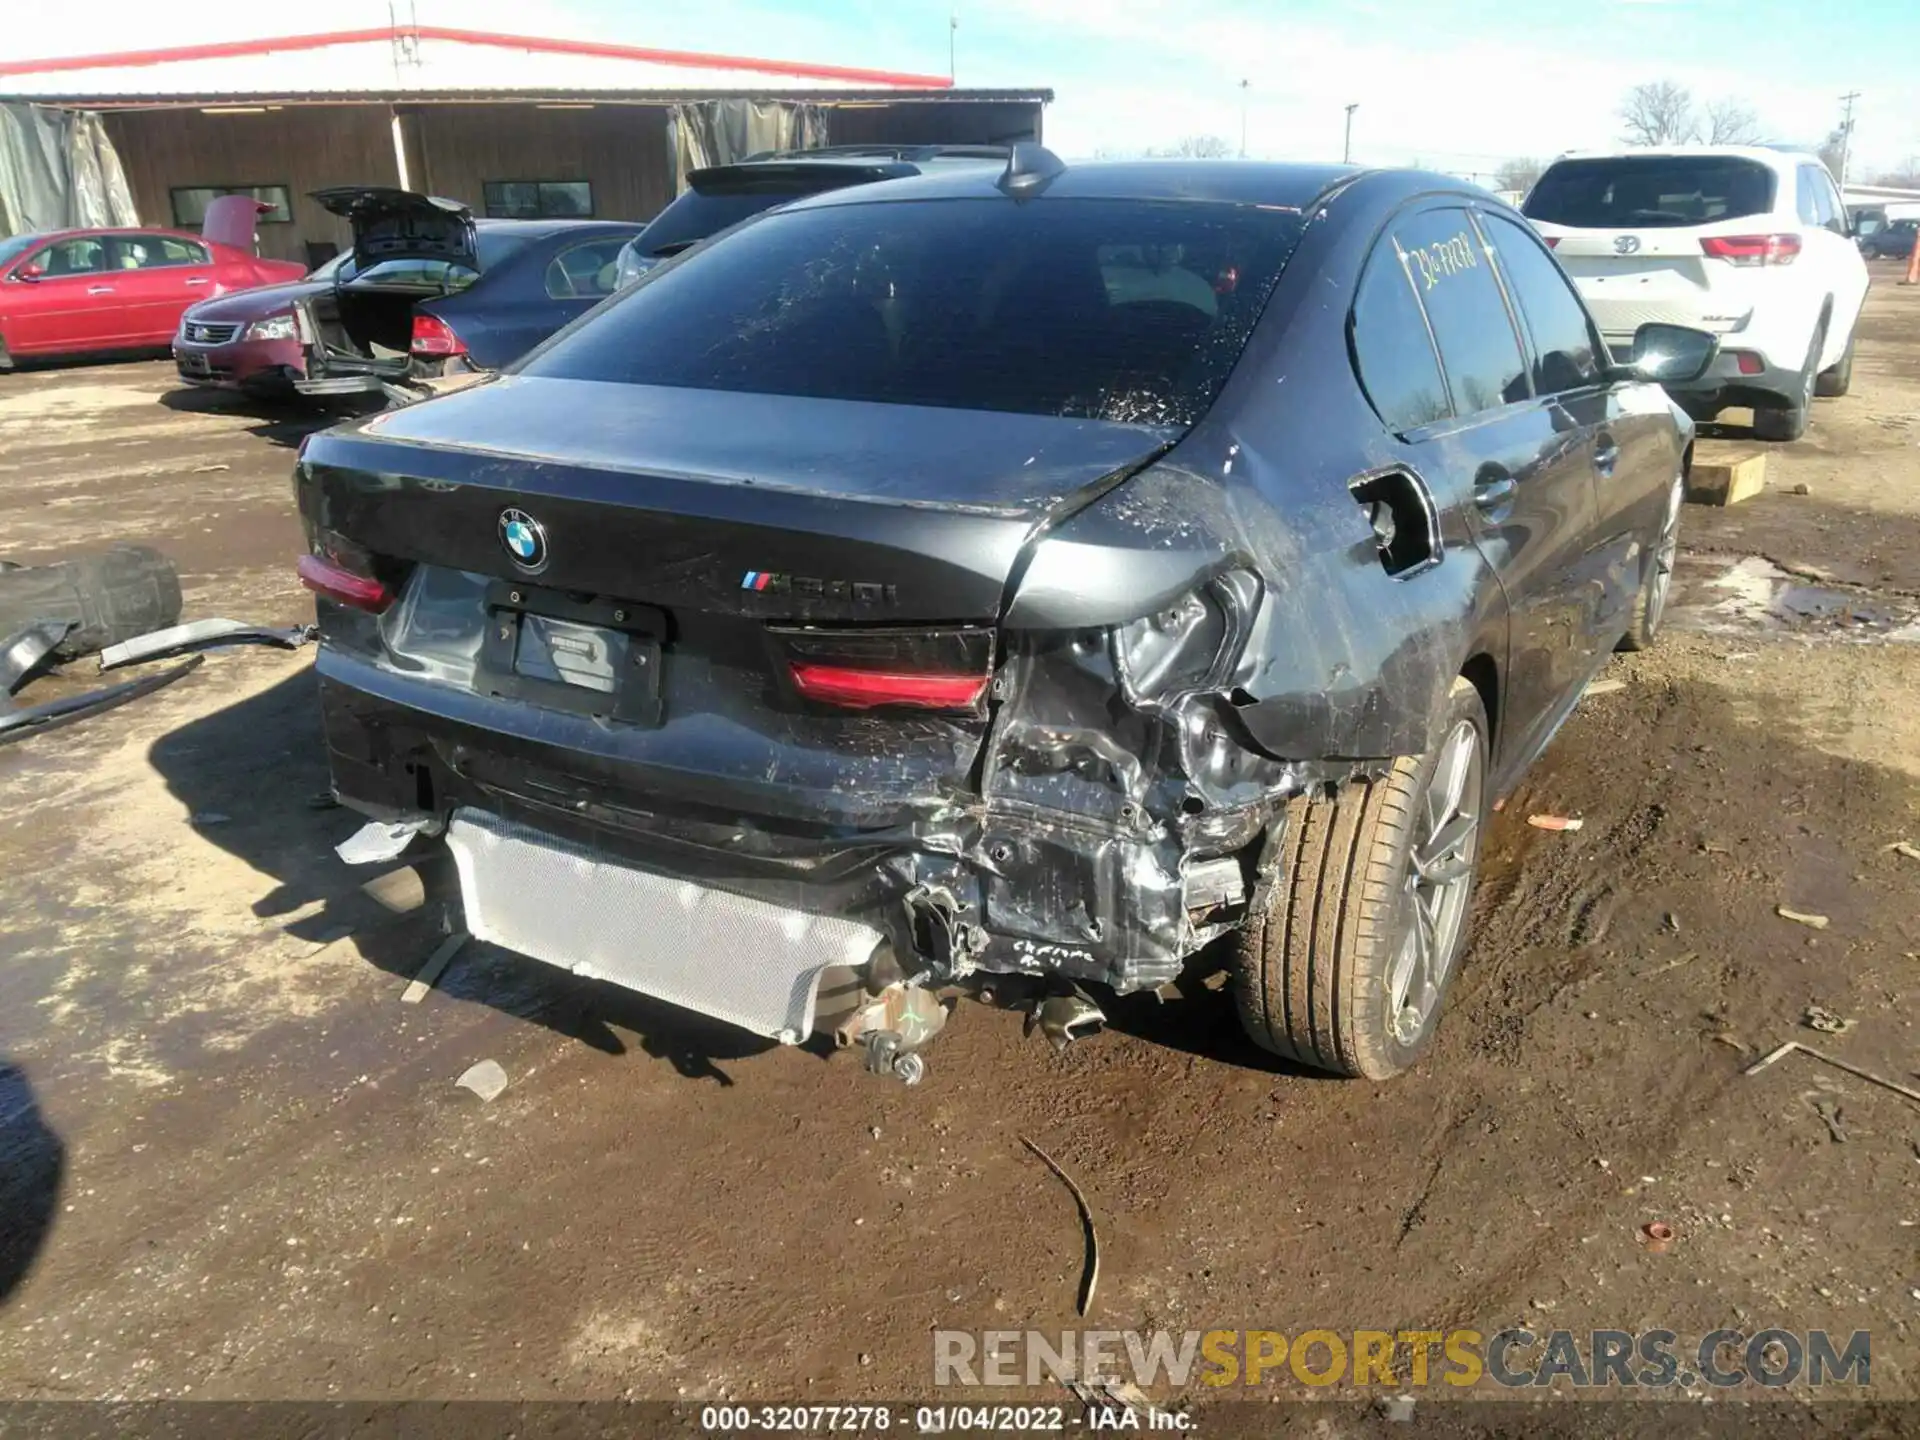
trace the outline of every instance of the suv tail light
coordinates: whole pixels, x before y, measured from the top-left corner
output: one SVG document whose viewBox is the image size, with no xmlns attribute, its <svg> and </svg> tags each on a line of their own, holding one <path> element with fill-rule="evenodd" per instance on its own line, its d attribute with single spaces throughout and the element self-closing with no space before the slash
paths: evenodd
<svg viewBox="0 0 1920 1440">
<path fill-rule="evenodd" d="M 1543 236 L 1542 238 L 1549 249 L 1556 249 L 1561 237 L 1557 236 Z"/>
<path fill-rule="evenodd" d="M 447 322 L 434 315 L 417 312 L 413 315 L 410 350 L 415 357 L 436 358 L 464 355 L 467 351 L 464 343 Z"/>
<path fill-rule="evenodd" d="M 989 684 L 995 633 L 987 627 L 916 628 L 888 627 L 772 626 L 767 631 L 796 694 L 809 701 L 846 709 L 897 707 L 979 713 Z"/>
<path fill-rule="evenodd" d="M 383 612 L 395 598 L 393 591 L 377 578 L 355 572 L 331 556 L 308 554 L 299 557 L 296 568 L 302 584 L 323 598 L 354 608 L 377 614 Z"/>
<path fill-rule="evenodd" d="M 1802 240 L 1796 233 L 1703 237 L 1700 244 L 1707 257 L 1724 259 L 1737 266 L 1783 265 L 1792 263 L 1802 249 Z"/>
</svg>

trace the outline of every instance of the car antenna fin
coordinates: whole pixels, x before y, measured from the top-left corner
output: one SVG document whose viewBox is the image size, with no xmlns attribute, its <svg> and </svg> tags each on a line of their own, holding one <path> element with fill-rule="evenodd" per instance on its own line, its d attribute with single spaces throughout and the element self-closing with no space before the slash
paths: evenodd
<svg viewBox="0 0 1920 1440">
<path fill-rule="evenodd" d="M 997 188 L 1009 195 L 1016 197 L 1038 194 L 1049 181 L 1066 170 L 1066 163 L 1042 145 L 1032 142 L 1019 142 L 1010 147 L 1007 168 L 997 182 Z"/>
</svg>

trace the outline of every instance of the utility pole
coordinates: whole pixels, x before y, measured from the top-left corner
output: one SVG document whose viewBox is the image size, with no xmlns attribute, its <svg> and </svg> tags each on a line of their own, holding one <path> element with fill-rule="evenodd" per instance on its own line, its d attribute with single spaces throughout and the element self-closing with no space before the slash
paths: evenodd
<svg viewBox="0 0 1920 1440">
<path fill-rule="evenodd" d="M 1241 92 L 1241 131 L 1239 157 L 1243 159 L 1247 158 L 1248 108 L 1248 99 L 1251 81 L 1243 78 L 1238 84 Z"/>
<path fill-rule="evenodd" d="M 1861 93 L 1856 90 L 1849 92 L 1841 97 L 1845 107 L 1842 129 L 1841 165 L 1838 180 L 1843 192 L 1847 181 L 1849 168 L 1854 105 Z"/>
<path fill-rule="evenodd" d="M 1343 163 L 1351 163 L 1351 140 L 1354 111 L 1358 108 L 1358 102 L 1345 105 L 1345 138 L 1343 146 Z"/>
<path fill-rule="evenodd" d="M 950 9 L 949 24 L 949 82 L 956 80 L 956 51 L 958 22 L 957 9 Z"/>
</svg>

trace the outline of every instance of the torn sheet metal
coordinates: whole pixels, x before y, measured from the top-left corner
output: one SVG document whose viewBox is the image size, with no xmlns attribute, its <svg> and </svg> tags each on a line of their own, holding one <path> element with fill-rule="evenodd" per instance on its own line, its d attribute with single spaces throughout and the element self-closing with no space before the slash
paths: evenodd
<svg viewBox="0 0 1920 1440">
<path fill-rule="evenodd" d="M 0 694 L 10 696 L 46 663 L 60 643 L 73 628 L 75 622 L 68 620 L 41 620 L 27 626 L 0 643 Z"/>
<path fill-rule="evenodd" d="M 298 648 L 314 638 L 316 628 L 310 625 L 274 628 L 230 619 L 205 619 L 151 632 L 102 649 L 99 667 L 103 672 L 117 667 L 220 646 L 251 643 L 270 645 L 289 650 Z"/>
<path fill-rule="evenodd" d="M 193 656 L 178 666 L 114 686 L 0 714 L 0 744 L 12 743 L 29 735 L 75 723 L 112 709 L 172 684 L 204 663 L 204 656 Z"/>
</svg>

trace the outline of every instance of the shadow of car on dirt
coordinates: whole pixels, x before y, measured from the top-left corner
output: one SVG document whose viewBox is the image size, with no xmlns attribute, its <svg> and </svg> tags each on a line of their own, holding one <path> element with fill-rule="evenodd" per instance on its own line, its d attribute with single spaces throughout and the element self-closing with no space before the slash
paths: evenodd
<svg viewBox="0 0 1920 1440">
<path fill-rule="evenodd" d="M 318 946 L 347 938 L 362 960 L 410 981 L 460 913 L 457 888 L 444 850 L 419 840 L 400 863 L 416 863 L 425 882 L 426 903 L 399 915 L 364 893 L 363 884 L 395 866 L 348 867 L 332 848 L 364 823 L 355 812 L 330 804 L 328 772 L 313 674 L 305 669 L 266 690 L 170 732 L 152 744 L 148 758 L 188 814 L 223 818 L 196 831 L 275 883 L 252 907 L 268 924 L 283 916 L 285 932 Z M 646 1054 L 670 1062 L 681 1075 L 732 1084 L 718 1062 L 741 1059 L 773 1048 L 771 1042 L 608 983 L 585 979 L 499 948 L 469 941 L 435 985 L 440 993 L 534 1022 L 610 1055 L 626 1052 L 628 1032 Z"/>
<path fill-rule="evenodd" d="M 65 1147 L 43 1115 L 24 1070 L 0 1057 L 0 1305 L 4 1304 L 30 1272 L 54 1223 L 65 1165 Z"/>
<path fill-rule="evenodd" d="M 326 408 L 290 395 L 283 397 L 256 396 L 244 392 L 187 386 L 165 392 L 159 398 L 160 404 L 173 411 L 190 414 L 237 414 L 258 417 L 258 423 L 246 427 L 247 432 L 281 448 L 297 448 L 307 436 L 353 417 L 357 412 L 342 407 Z"/>
</svg>

